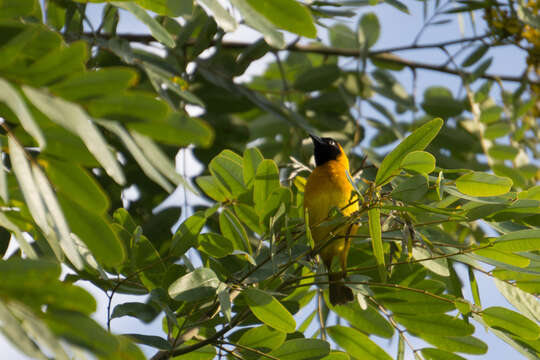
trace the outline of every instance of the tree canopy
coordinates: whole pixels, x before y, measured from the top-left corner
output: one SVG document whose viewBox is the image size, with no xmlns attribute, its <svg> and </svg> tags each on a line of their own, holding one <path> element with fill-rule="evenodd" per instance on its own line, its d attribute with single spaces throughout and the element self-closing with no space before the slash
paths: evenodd
<svg viewBox="0 0 540 360">
<path fill-rule="evenodd" d="M 540 359 L 540 190 L 539 181 L 540 1 L 421 1 L 424 21 L 417 38 L 392 49 L 378 46 L 382 26 L 373 8 L 389 5 L 399 12 L 410 13 L 407 2 L 367 0 L 300 1 L 294 0 L 118 0 L 0 0 L 0 255 L 0 329 L 10 343 L 32 359 L 84 359 L 87 352 L 100 359 L 146 359 L 138 343 L 153 349 L 148 358 L 161 359 L 404 359 L 406 353 L 417 359 L 454 360 L 487 353 L 488 345 L 474 330 L 484 327 L 528 359 Z M 323 224 L 337 227 L 354 222 L 360 225 L 352 240 L 345 283 L 355 292 L 355 302 L 333 307 L 328 300 L 326 270 L 318 260 L 310 230 L 319 225 L 304 221 L 303 190 L 312 165 L 309 133 L 329 136 L 339 141 L 350 155 L 350 180 L 362 205 L 351 217 L 334 208 Z M 454 21 L 471 21 L 477 33 L 435 43 L 422 43 L 421 34 Z M 521 75 L 497 74 L 489 69 L 499 47 L 521 51 L 525 60 Z M 162 319 L 161 335 L 110 332 L 111 322 L 126 315 L 146 323 Z M 478 275 L 493 282 L 511 306 L 482 306 Z M 175 157 L 180 149 L 203 165 L 203 173 L 192 180 L 176 170 Z M 440 83 L 417 93 L 427 71 L 448 75 L 459 81 L 458 91 Z M 79 284 L 102 291 L 108 296 L 105 327 L 93 320 L 97 300 Z M 405 55 L 427 49 L 439 50 L 446 60 L 441 63 L 408 59 Z M 119 18 L 130 12 L 140 23 L 141 33 L 117 32 Z M 246 26 L 260 34 L 258 41 L 229 41 L 227 34 Z M 104 3 L 98 24 L 89 19 L 90 3 Z M 172 201 L 154 211 L 179 188 L 185 193 L 184 204 Z M 117 294 L 133 294 L 133 301 L 111 306 Z M 382 348 L 376 339 L 396 339 L 391 347 Z M 264 57 L 264 70 L 255 74 L 249 71 Z M 402 85 L 401 74 L 411 75 L 411 84 Z M 197 196 L 205 205 L 189 204 Z"/>
</svg>

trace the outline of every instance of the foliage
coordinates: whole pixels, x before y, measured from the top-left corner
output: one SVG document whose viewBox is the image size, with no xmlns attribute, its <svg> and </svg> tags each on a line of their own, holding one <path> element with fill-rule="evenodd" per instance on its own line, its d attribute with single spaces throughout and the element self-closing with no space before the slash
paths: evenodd
<svg viewBox="0 0 540 360">
<path fill-rule="evenodd" d="M 490 1 L 424 1 L 425 24 L 414 43 L 400 48 L 374 50 L 382 30 L 377 16 L 369 10 L 377 1 L 230 0 L 231 10 L 216 0 L 106 2 L 98 26 L 88 18 L 89 0 L 0 0 L 0 110 L 1 122 L 0 213 L 0 329 L 13 345 L 30 357 L 66 359 L 86 351 L 101 359 L 145 359 L 136 342 L 155 348 L 153 359 L 211 359 L 217 356 L 242 359 L 387 359 L 391 356 L 372 339 L 398 337 L 397 358 L 402 358 L 407 345 L 419 359 L 462 359 L 461 354 L 485 354 L 488 345 L 472 334 L 482 325 L 530 359 L 540 358 L 539 336 L 540 200 L 538 182 L 538 78 L 533 72 L 517 77 L 489 73 L 492 47 L 519 43 L 516 33 L 490 19 L 486 27 L 510 30 L 512 37 L 497 32 L 431 45 L 417 44 L 425 29 L 447 23 L 455 17 L 505 13 Z M 353 234 L 346 280 L 358 301 L 334 307 L 327 302 L 327 274 L 316 258 L 309 230 L 320 224 L 305 224 L 302 203 L 311 150 L 306 131 L 335 137 L 350 154 L 350 178 L 362 202 L 360 210 L 348 218 L 333 210 L 324 224 L 360 223 L 359 233 Z M 77 284 L 84 283 L 106 292 L 110 302 L 117 293 L 134 295 L 133 300 L 107 310 L 107 327 L 117 318 L 130 315 L 144 323 L 163 318 L 163 336 L 110 333 L 89 317 L 96 309 L 95 299 Z M 395 74 L 411 70 L 415 84 L 422 69 L 460 77 L 463 93 L 456 96 L 444 85 L 429 87 L 420 98 L 401 84 Z M 479 274 L 491 278 L 514 309 L 482 306 L 477 279 Z M 176 172 L 174 158 L 179 148 L 192 152 L 205 169 L 193 184 Z M 208 205 L 152 211 L 178 187 L 205 198 Z M 440 48 L 449 56 L 446 65 L 410 61 L 397 55 L 398 50 Z M 538 5 L 511 4 L 524 32 L 538 31 Z M 131 12 L 152 35 L 117 34 L 119 16 Z M 228 42 L 223 36 L 245 24 L 263 35 L 253 43 Z M 263 72 L 242 83 L 235 80 L 266 54 L 271 58 Z M 354 30 L 338 21 L 345 17 L 355 17 L 360 7 L 367 9 Z M 303 42 L 314 37 L 327 26 L 329 42 Z M 292 32 L 304 40 L 287 44 L 282 31 Z M 385 2 L 405 14 L 410 10 L 398 0 Z M 169 230 L 179 218 L 181 209 L 185 218 L 173 235 Z M 412 336 L 430 345 L 413 348 Z M 200 116 L 190 116 L 189 106 L 202 109 Z M 344 64 L 342 58 L 356 58 L 355 67 Z M 465 285 L 471 288 L 471 300 L 463 295 Z M 466 267 L 469 278 L 464 277 L 457 266 Z M 137 196 L 127 197 L 128 189 L 136 189 Z M 193 256 L 200 258 L 202 266 L 193 265 Z"/>
</svg>

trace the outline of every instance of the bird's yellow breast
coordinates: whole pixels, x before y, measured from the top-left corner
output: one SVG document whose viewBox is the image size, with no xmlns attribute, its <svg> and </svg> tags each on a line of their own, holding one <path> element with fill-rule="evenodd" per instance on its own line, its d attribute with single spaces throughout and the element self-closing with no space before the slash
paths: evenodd
<svg viewBox="0 0 540 360">
<path fill-rule="evenodd" d="M 327 219 L 331 209 L 335 207 L 342 210 L 343 215 L 350 215 L 359 209 L 359 204 L 356 202 L 350 205 L 353 188 L 347 177 L 346 171 L 348 171 L 342 162 L 336 161 L 327 161 L 329 162 L 315 168 L 308 178 L 305 188 L 304 199 L 304 207 L 309 216 L 309 223 L 312 229 L 312 235 L 316 244 L 320 244 L 324 241 L 328 240 L 330 231 L 334 230 L 333 235 L 343 235 L 347 232 L 347 227 L 343 227 L 339 229 L 334 229 L 335 225 L 325 226 L 315 226 Z M 344 239 L 334 240 L 334 241 L 321 252 L 322 258 L 331 257 L 345 250 L 345 246 Z M 356 227 L 353 227 L 351 234 L 355 233 Z"/>
</svg>

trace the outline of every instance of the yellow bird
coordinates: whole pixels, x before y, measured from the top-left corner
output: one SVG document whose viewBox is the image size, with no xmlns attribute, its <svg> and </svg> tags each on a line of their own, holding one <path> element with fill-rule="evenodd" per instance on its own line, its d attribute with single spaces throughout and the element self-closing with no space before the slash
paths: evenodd
<svg viewBox="0 0 540 360">
<path fill-rule="evenodd" d="M 319 254 L 322 259 L 329 274 L 329 296 L 331 305 L 344 304 L 354 299 L 352 291 L 341 281 L 346 275 L 347 259 L 350 243 L 349 235 L 356 233 L 357 225 L 344 225 L 339 228 L 335 229 L 335 225 L 316 226 L 328 218 L 329 213 L 332 208 L 339 208 L 345 216 L 350 215 L 359 209 L 358 201 L 354 201 L 352 195 L 354 189 L 348 179 L 349 163 L 348 159 L 339 143 L 332 138 L 320 138 L 314 135 L 310 135 L 314 145 L 314 152 L 316 167 L 307 179 L 304 196 L 304 210 L 307 214 L 312 234 L 316 247 L 323 247 Z M 338 257 L 342 272 L 332 272 L 331 267 L 334 257 Z"/>
</svg>

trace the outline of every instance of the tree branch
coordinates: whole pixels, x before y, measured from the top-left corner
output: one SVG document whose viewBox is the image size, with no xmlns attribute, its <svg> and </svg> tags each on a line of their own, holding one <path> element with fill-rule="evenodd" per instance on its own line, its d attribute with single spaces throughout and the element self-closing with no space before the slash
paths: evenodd
<svg viewBox="0 0 540 360">
<path fill-rule="evenodd" d="M 329 56 L 358 57 L 366 56 L 373 60 L 377 60 L 405 66 L 414 69 L 421 69 L 440 72 L 458 76 L 469 76 L 473 73 L 455 70 L 446 66 L 408 60 L 393 54 L 395 52 L 409 50 L 439 48 L 450 45 L 480 40 L 490 36 L 490 34 L 483 35 L 444 42 L 419 45 L 414 44 L 406 46 L 383 49 L 371 51 L 366 54 L 357 49 L 339 48 L 316 45 L 305 45 L 293 43 L 283 49 L 272 49 L 272 51 L 285 51 L 311 53 Z M 116 36 L 127 41 L 144 43 L 157 42 L 151 35 L 141 34 L 124 33 Z M 484 74 L 478 77 L 482 78 L 497 81 L 523 82 L 523 76 L 515 76 L 491 74 Z M 222 41 L 219 46 L 228 49 L 237 49 L 242 50 L 253 44 L 249 42 L 231 41 Z M 186 42 L 185 46 L 191 46 L 195 44 L 195 39 L 191 39 Z M 112 37 L 110 35 L 99 34 L 98 37 L 108 39 Z M 90 33 L 85 33 L 84 36 L 94 36 Z M 529 79 L 531 83 L 535 82 Z"/>
</svg>

